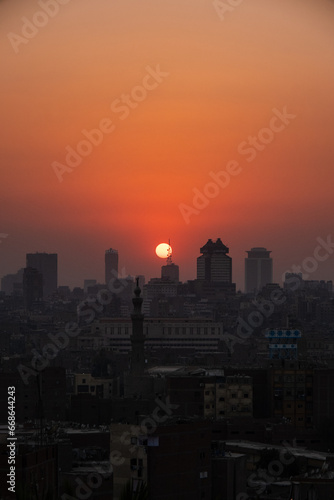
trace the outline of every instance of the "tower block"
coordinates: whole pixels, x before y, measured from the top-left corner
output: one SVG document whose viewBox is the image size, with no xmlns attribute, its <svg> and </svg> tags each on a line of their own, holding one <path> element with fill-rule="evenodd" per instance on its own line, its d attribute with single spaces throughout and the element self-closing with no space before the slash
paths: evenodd
<svg viewBox="0 0 334 500">
<path fill-rule="evenodd" d="M 143 325 L 144 320 L 144 316 L 141 311 L 142 307 L 143 299 L 140 295 L 142 290 L 139 287 L 139 280 L 137 277 L 137 283 L 136 287 L 134 291 L 135 296 L 132 300 L 134 308 L 133 314 L 131 315 L 132 325 L 132 334 L 130 338 L 131 342 L 131 362 L 130 367 L 131 375 L 139 376 L 144 374 L 145 366 L 145 356 L 144 347 L 145 339 Z"/>
</svg>

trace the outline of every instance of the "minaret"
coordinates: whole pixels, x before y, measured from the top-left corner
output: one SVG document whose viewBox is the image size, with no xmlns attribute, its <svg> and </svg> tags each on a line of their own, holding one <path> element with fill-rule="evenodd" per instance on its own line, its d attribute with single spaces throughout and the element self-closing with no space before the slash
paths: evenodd
<svg viewBox="0 0 334 500">
<path fill-rule="evenodd" d="M 132 350 L 131 351 L 131 374 L 136 376 L 144 374 L 145 365 L 145 361 L 144 346 L 145 338 L 143 330 L 143 326 L 144 316 L 141 311 L 143 299 L 140 297 L 141 291 L 139 287 L 139 278 L 136 278 L 136 287 L 134 291 L 135 296 L 132 300 L 134 308 L 134 312 L 131 316 L 132 322 L 132 334 L 130 338 Z"/>
</svg>

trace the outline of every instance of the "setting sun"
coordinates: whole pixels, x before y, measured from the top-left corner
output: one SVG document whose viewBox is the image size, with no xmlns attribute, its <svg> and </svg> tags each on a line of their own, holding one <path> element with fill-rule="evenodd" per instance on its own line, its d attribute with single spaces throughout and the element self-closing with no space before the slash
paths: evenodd
<svg viewBox="0 0 334 500">
<path fill-rule="evenodd" d="M 158 245 L 155 250 L 157 256 L 161 258 L 165 258 L 169 257 L 172 253 L 172 249 L 170 245 L 166 243 L 162 243 Z"/>
</svg>

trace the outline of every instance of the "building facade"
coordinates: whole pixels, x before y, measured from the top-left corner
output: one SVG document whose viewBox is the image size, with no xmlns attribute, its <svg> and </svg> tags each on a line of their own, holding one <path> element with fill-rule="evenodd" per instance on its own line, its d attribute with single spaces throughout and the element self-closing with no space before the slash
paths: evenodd
<svg viewBox="0 0 334 500">
<path fill-rule="evenodd" d="M 250 293 L 258 291 L 263 287 L 273 281 L 273 264 L 272 259 L 270 256 L 271 251 L 269 251 L 265 248 L 261 247 L 256 247 L 247 252 L 248 256 L 245 260 L 245 289 L 246 293 Z"/>
<path fill-rule="evenodd" d="M 32 254 L 26 254 L 26 268 L 33 268 L 43 275 L 43 297 L 44 299 L 52 294 L 57 291 L 58 281 L 58 254 L 38 253 Z"/>
<path fill-rule="evenodd" d="M 197 258 L 197 280 L 212 282 L 219 282 L 232 283 L 232 260 L 230 256 L 228 256 L 229 248 L 223 244 L 219 237 L 214 243 L 210 238 L 204 246 L 200 248 L 201 256 Z"/>
<path fill-rule="evenodd" d="M 111 248 L 105 251 L 105 283 L 108 285 L 109 282 L 118 278 L 118 251 L 114 249 Z"/>
</svg>

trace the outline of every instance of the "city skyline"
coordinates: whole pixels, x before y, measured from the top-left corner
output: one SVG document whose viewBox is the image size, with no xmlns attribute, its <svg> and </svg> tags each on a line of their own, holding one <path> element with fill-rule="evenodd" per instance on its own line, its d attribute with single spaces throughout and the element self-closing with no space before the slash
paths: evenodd
<svg viewBox="0 0 334 500">
<path fill-rule="evenodd" d="M 155 256 L 156 263 L 155 267 L 148 268 L 148 272 L 145 275 L 142 268 L 127 267 L 121 253 L 116 249 L 104 250 L 104 252 L 91 268 L 92 272 L 82 271 L 75 282 L 66 282 L 64 276 L 64 270 L 58 265 L 57 275 L 59 286 L 79 287 L 84 288 L 84 281 L 94 280 L 101 284 L 106 283 L 106 257 L 112 255 L 116 257 L 112 264 L 118 268 L 118 275 L 120 279 L 130 276 L 133 277 L 143 275 L 147 281 L 152 278 L 159 278 L 163 270 L 166 266 L 167 260 Z M 326 238 L 317 238 L 315 247 L 311 253 L 302 260 L 293 264 L 281 271 L 276 269 L 276 260 L 275 255 L 270 257 L 271 265 L 274 271 L 273 276 L 279 279 L 271 279 L 267 282 L 277 283 L 281 286 L 284 282 L 284 277 L 285 273 L 297 274 L 302 273 L 304 280 L 316 280 L 333 281 L 333 275 L 327 275 L 323 271 L 323 265 L 327 260 L 331 262 L 331 257 L 334 251 L 334 242 L 330 236 Z M 202 250 L 211 242 L 213 247 L 219 243 L 226 254 L 231 258 L 232 274 L 231 282 L 236 283 L 236 289 L 247 293 L 245 275 L 247 271 L 247 262 L 249 259 L 244 256 L 241 262 L 234 260 L 229 248 L 226 247 L 218 236 L 217 241 L 213 242 L 216 238 L 209 238 L 206 244 L 197 250 L 197 257 L 194 258 L 194 273 L 185 277 L 185 274 L 177 262 L 173 262 L 173 266 L 180 272 L 180 281 L 183 282 L 190 280 L 198 279 L 198 262 L 203 258 L 203 254 Z M 0 276 L 0 281 L 4 277 L 10 274 L 18 274 L 18 281 L 20 281 L 19 272 L 23 272 L 24 264 L 13 271 Z M 27 253 L 25 259 L 41 256 L 41 257 L 51 255 L 44 252 L 36 252 L 34 253 Z M 252 247 L 252 251 L 263 251 L 268 252 L 264 247 Z M 112 274 L 111 261 L 108 264 L 108 274 Z M 55 256 L 58 261 L 58 253 L 52 252 L 51 256 Z M 99 272 L 94 273 L 94 269 L 101 268 Z M 237 273 L 238 279 L 235 278 L 235 269 L 237 269 Z M 246 249 L 243 253 L 250 254 Z M 128 272 L 129 269 L 135 270 L 132 272 Z M 150 270 L 156 274 L 150 274 Z M 59 276 L 64 277 L 59 280 Z M 154 253 L 152 250 L 152 257 Z"/>
<path fill-rule="evenodd" d="M 0 275 L 14 272 L 23 265 L 26 252 L 42 251 L 59 253 L 60 283 L 77 284 L 83 273 L 103 280 L 103 263 L 96 264 L 100 254 L 111 245 L 119 250 L 126 273 L 159 276 L 160 264 L 153 254 L 156 245 L 170 237 L 175 251 L 173 260 L 179 266 L 182 281 L 195 277 L 197 250 L 208 237 L 222 237 L 238 267 L 233 269 L 233 280 L 243 289 L 243 261 L 246 249 L 258 245 L 272 249 L 275 260 L 274 281 L 280 281 L 280 274 L 314 254 L 318 238 L 326 239 L 331 232 L 333 207 L 333 114 L 333 77 L 333 29 L 334 3 L 327 0 L 286 0 L 238 2 L 224 13 L 211 2 L 173 0 L 159 5 L 148 0 L 136 5 L 126 0 L 122 3 L 60 2 L 53 17 L 42 10 L 42 2 L 4 1 L 0 3 L 1 27 L 1 57 L 6 71 L 1 83 L 2 105 L 1 203 L 0 238 Z M 313 277 L 333 279 L 331 258 L 320 263 Z"/>
</svg>

